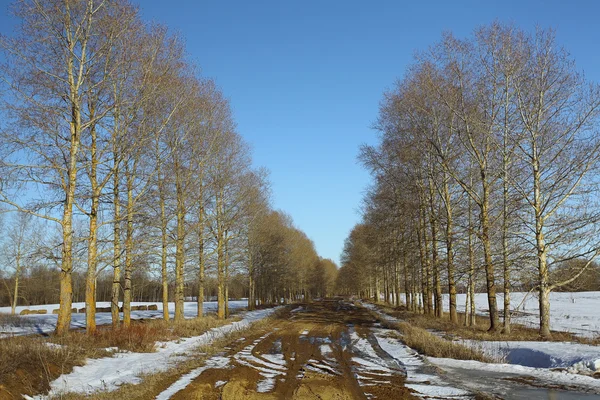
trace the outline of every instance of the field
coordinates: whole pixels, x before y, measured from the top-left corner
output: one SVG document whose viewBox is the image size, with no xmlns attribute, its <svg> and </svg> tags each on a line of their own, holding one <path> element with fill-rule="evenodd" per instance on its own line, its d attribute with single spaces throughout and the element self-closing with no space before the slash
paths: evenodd
<svg viewBox="0 0 600 400">
<path fill-rule="evenodd" d="M 550 297 L 550 321 L 551 329 L 570 332 L 585 337 L 600 337 L 600 318 L 598 312 L 598 308 L 600 304 L 600 292 L 579 292 L 575 293 L 567 292 L 551 292 Z M 511 292 L 511 311 L 513 309 L 512 322 L 535 328 L 539 327 L 539 301 L 536 293 Z M 488 315 L 487 293 L 476 293 L 475 300 L 477 313 L 481 315 Z M 457 294 L 457 307 L 460 312 L 464 312 L 465 306 L 465 294 Z M 498 293 L 497 298 L 499 308 L 502 309 L 503 295 Z M 444 309 L 448 310 L 449 304 L 448 296 L 444 294 Z"/>
<path fill-rule="evenodd" d="M 49 304 L 51 305 L 23 306 L 16 307 L 16 314 L 20 314 L 24 310 L 45 310 L 47 314 L 36 314 L 23 316 L 25 323 L 21 324 L 7 323 L 3 323 L 0 317 L 0 337 L 4 335 L 37 334 L 47 334 L 54 331 L 57 319 L 57 315 L 51 313 L 58 308 L 58 304 Z M 151 319 L 162 318 L 163 314 L 163 308 L 162 303 L 146 302 L 132 302 L 132 306 L 152 305 L 156 305 L 158 310 L 154 311 L 131 311 L 131 319 Z M 85 328 L 85 313 L 72 313 L 71 329 Z M 197 303 L 193 302 L 186 302 L 184 305 L 184 314 L 185 318 L 194 318 L 197 314 Z M 106 325 L 111 324 L 111 314 L 108 312 L 97 312 L 96 317 L 97 325 Z M 230 301 L 229 306 L 231 310 L 240 310 L 247 307 L 247 301 L 243 300 L 237 301 Z M 214 313 L 217 308 L 217 302 L 204 302 L 204 313 Z M 0 307 L 0 316 L 11 313 L 10 307 Z M 110 302 L 98 302 L 97 307 L 107 308 L 110 307 Z M 72 307 L 79 309 L 85 308 L 85 303 L 73 303 Z M 174 314 L 174 303 L 169 303 L 169 313 L 172 318 Z"/>
</svg>

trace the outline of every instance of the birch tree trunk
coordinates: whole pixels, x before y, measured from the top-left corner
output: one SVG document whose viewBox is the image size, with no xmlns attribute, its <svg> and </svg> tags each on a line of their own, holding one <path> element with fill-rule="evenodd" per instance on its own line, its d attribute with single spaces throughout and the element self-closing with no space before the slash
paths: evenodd
<svg viewBox="0 0 600 400">
<path fill-rule="evenodd" d="M 199 200 L 200 204 L 198 214 L 198 260 L 199 266 L 198 279 L 197 316 L 202 318 L 203 311 L 205 276 L 205 265 L 204 242 L 204 228 L 205 230 L 204 221 L 204 194 L 202 181 L 199 184 Z"/>
<path fill-rule="evenodd" d="M 255 277 L 253 252 L 251 246 L 249 239 L 248 242 L 248 291 L 249 289 L 248 298 L 248 310 L 252 312 L 255 308 L 256 304 L 255 283 Z"/>
<path fill-rule="evenodd" d="M 446 242 L 447 262 L 449 297 L 449 306 L 450 320 L 454 323 L 458 323 L 457 304 L 456 294 L 455 274 L 453 240 L 453 213 L 450 193 L 448 185 L 448 178 L 444 172 L 443 194 L 444 194 L 446 214 Z"/>
<path fill-rule="evenodd" d="M 472 214 L 472 200 L 470 197 L 468 200 L 468 260 L 469 264 L 468 281 L 468 293 L 467 300 L 470 307 L 465 307 L 465 321 L 469 320 L 467 326 L 476 326 L 475 310 L 474 306 L 475 302 L 474 298 L 475 294 L 475 255 L 473 235 Z M 466 315 L 468 311 L 470 315 Z M 466 310 L 470 308 L 470 311 Z"/>
<path fill-rule="evenodd" d="M 16 246 L 18 246 L 16 255 L 15 260 L 16 267 L 15 272 L 15 278 L 14 287 L 13 298 L 11 306 L 11 315 L 16 315 L 16 308 L 18 301 L 19 284 L 20 278 L 22 272 L 21 255 L 21 242 Z"/>
<path fill-rule="evenodd" d="M 123 324 L 125 328 L 129 328 L 131 323 L 132 282 L 131 281 L 133 269 L 133 236 L 134 206 L 133 188 L 134 184 L 134 179 L 132 169 L 126 164 L 127 195 L 126 216 L 125 259 L 124 284 L 123 307 Z"/>
<path fill-rule="evenodd" d="M 86 310 L 86 330 L 88 334 L 94 334 L 96 330 L 96 321 L 95 317 L 96 311 L 96 288 L 97 254 L 97 246 L 98 210 L 101 187 L 99 187 L 97 179 L 97 166 L 98 162 L 97 155 L 97 134 L 95 124 L 90 128 L 91 138 L 90 161 L 90 173 L 91 207 L 89 215 L 89 233 L 88 256 L 88 267 L 86 277 L 86 292 L 85 296 Z M 93 110 L 90 114 L 94 115 Z"/>
<path fill-rule="evenodd" d="M 57 319 L 57 323 L 55 331 L 57 335 L 63 335 L 67 333 L 70 328 L 73 290 L 72 285 L 72 270 L 73 266 L 72 261 L 73 231 L 72 227 L 73 207 L 75 200 L 75 190 L 77 179 L 77 156 L 80 144 L 81 134 L 81 120 L 80 101 L 78 91 L 78 87 L 75 83 L 73 75 L 71 72 L 73 67 L 71 58 L 69 61 L 69 84 L 71 88 L 71 98 L 72 118 L 70 124 L 70 135 L 69 158 L 67 170 L 66 196 L 64 204 L 62 222 L 63 236 L 62 259 L 61 263 L 60 280 L 59 311 Z"/>
<path fill-rule="evenodd" d="M 508 176 L 507 138 L 507 133 L 505 133 L 504 138 L 503 171 L 503 200 L 502 241 L 502 252 L 504 296 L 503 303 L 503 325 L 502 334 L 510 335 L 511 331 L 510 310 L 510 267 L 508 254 L 509 250 L 508 241 L 508 203 L 509 199 Z"/>
<path fill-rule="evenodd" d="M 481 224 L 481 239 L 483 247 L 486 273 L 487 294 L 489 307 L 490 325 L 489 332 L 495 332 L 499 326 L 495 281 L 490 235 L 489 206 L 489 185 L 487 182 L 485 170 L 481 169 L 481 173 L 483 186 L 482 191 L 482 199 L 480 220 Z"/>
<path fill-rule="evenodd" d="M 184 250 L 185 240 L 185 196 L 182 179 L 180 175 L 184 173 L 182 171 L 176 171 L 175 173 L 176 184 L 177 206 L 176 216 L 177 220 L 176 237 L 175 279 L 175 310 L 174 321 L 183 321 L 184 317 L 184 272 L 185 254 Z M 175 165 L 176 170 L 180 168 L 179 164 Z"/>
<path fill-rule="evenodd" d="M 434 298 L 434 315 L 439 318 L 443 317 L 442 298 L 440 272 L 440 268 L 438 256 L 438 239 L 437 235 L 438 231 L 438 221 L 436 215 L 433 183 L 430 177 L 429 192 L 429 204 L 430 208 L 429 219 L 431 230 L 431 250 L 432 258 L 431 260 L 433 272 Z"/>
<path fill-rule="evenodd" d="M 533 182 L 535 222 L 535 235 L 538 265 L 539 287 L 540 335 L 546 339 L 551 337 L 550 326 L 550 306 L 549 297 L 550 289 L 548 273 L 547 256 L 547 249 L 544 236 L 544 220 L 542 207 L 541 188 L 541 175 L 537 148 L 535 141 L 532 145 L 532 153 L 534 157 L 532 161 L 533 175 Z"/>
<path fill-rule="evenodd" d="M 121 226 L 120 195 L 119 191 L 120 179 L 120 157 L 116 138 L 114 138 L 113 149 L 113 201 L 114 222 L 113 227 L 113 279 L 111 291 L 111 313 L 112 327 L 117 328 L 120 322 L 119 309 L 119 300 L 121 289 Z"/>
<path fill-rule="evenodd" d="M 226 266 L 225 253 L 225 229 L 223 228 L 225 215 L 224 214 L 224 201 L 225 201 L 223 189 L 220 186 L 215 192 L 216 222 L 217 272 L 217 303 L 218 301 L 217 315 L 218 319 L 223 319 L 226 317 L 225 304 L 225 270 Z"/>
</svg>

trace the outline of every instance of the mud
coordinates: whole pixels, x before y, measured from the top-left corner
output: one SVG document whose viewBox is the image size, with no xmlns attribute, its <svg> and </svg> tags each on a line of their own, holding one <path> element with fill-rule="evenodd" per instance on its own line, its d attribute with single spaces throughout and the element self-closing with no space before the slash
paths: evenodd
<svg viewBox="0 0 600 400">
<path fill-rule="evenodd" d="M 302 305 L 284 315 L 265 331 L 257 332 L 252 336 L 233 342 L 220 357 L 228 359 L 220 363 L 218 368 L 208 368 L 186 387 L 174 395 L 171 399 L 291 399 L 300 400 L 325 399 L 339 400 L 362 399 L 414 399 L 411 391 L 404 386 L 406 368 L 381 349 L 371 330 L 377 322 L 367 310 L 339 301 L 332 300 Z"/>
</svg>

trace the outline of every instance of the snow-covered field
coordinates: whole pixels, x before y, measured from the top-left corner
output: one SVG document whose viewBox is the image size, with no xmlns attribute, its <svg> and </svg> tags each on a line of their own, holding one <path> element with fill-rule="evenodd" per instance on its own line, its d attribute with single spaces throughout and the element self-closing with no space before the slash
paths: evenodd
<svg viewBox="0 0 600 400">
<path fill-rule="evenodd" d="M 550 324 L 552 330 L 568 331 L 584 337 L 593 337 L 600 336 L 600 292 L 582 292 L 566 293 L 552 292 L 550 296 Z M 516 292 L 511 294 L 511 309 L 519 312 L 512 315 L 512 322 L 535 328 L 539 327 L 539 301 L 536 293 L 528 293 Z M 488 306 L 487 293 L 476 293 L 475 298 L 477 313 L 483 315 L 488 315 Z M 464 312 L 465 306 L 465 294 L 457 294 L 457 304 L 459 312 Z M 498 307 L 502 308 L 504 294 L 497 294 Z M 448 311 L 449 303 L 448 295 L 444 295 L 444 310 Z"/>
<path fill-rule="evenodd" d="M 59 307 L 56 303 L 49 305 L 27 306 L 20 306 L 15 309 L 18 315 L 23 309 L 36 310 L 47 310 L 47 314 L 26 315 L 26 325 L 20 326 L 13 326 L 9 325 L 5 326 L 0 325 L 0 337 L 7 335 L 38 334 L 43 334 L 51 332 L 56 328 L 57 316 L 51 312 Z M 148 305 L 157 305 L 158 311 L 131 311 L 132 319 L 162 318 L 163 309 L 162 303 L 148 302 L 133 302 L 131 306 Z M 85 313 L 72 313 L 71 328 L 85 328 Z M 184 305 L 184 318 L 194 318 L 197 314 L 197 302 L 186 302 Z M 111 314 L 108 312 L 100 312 L 96 314 L 96 321 L 97 325 L 111 324 Z M 239 301 L 230 301 L 229 306 L 231 310 L 238 310 L 247 307 L 247 300 L 241 300 Z M 204 312 L 208 313 L 217 311 L 217 302 L 204 302 Z M 97 307 L 105 308 L 110 307 L 110 302 L 97 302 Z M 10 307 L 0 307 L 0 313 L 8 314 L 11 310 Z M 72 307 L 80 309 L 85 307 L 85 303 L 73 303 Z M 172 317 L 174 314 L 174 303 L 169 303 L 169 312 Z"/>
</svg>

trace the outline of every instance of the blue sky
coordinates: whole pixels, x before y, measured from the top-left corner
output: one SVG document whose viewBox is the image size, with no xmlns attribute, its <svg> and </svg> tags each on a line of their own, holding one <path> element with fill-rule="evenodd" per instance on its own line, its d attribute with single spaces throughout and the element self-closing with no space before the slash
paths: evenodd
<svg viewBox="0 0 600 400">
<path fill-rule="evenodd" d="M 415 51 L 425 49 L 439 40 L 443 31 L 449 30 L 462 37 L 469 35 L 475 27 L 495 21 L 510 22 L 530 31 L 537 25 L 556 28 L 558 40 L 570 51 L 590 79 L 599 80 L 600 56 L 600 4 L 593 1 L 421 1 L 303 1 L 281 0 L 257 1 L 138 0 L 144 19 L 160 22 L 181 33 L 186 40 L 190 58 L 200 66 L 203 75 L 214 78 L 231 102 L 240 134 L 252 145 L 255 164 L 270 169 L 275 207 L 291 214 L 297 226 L 313 240 L 320 255 L 338 262 L 345 237 L 360 218 L 358 211 L 362 195 L 370 177 L 355 160 L 361 143 L 376 143 L 376 134 L 370 127 L 376 118 L 383 91 L 401 78 Z M 6 16 L 7 0 L 0 0 L 0 32 L 5 33 L 12 21 Z"/>
</svg>

